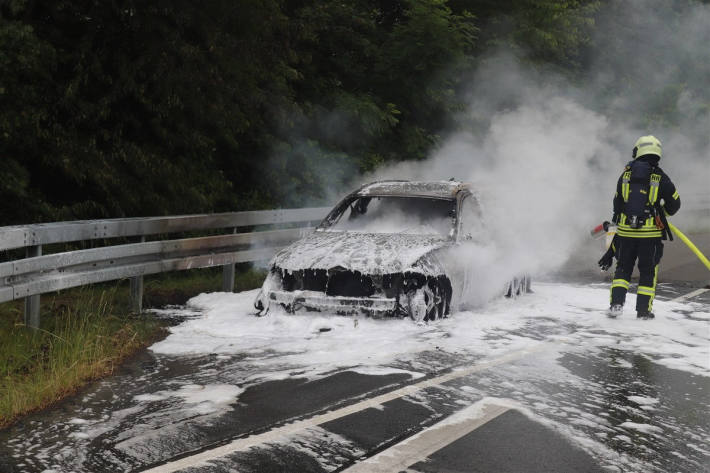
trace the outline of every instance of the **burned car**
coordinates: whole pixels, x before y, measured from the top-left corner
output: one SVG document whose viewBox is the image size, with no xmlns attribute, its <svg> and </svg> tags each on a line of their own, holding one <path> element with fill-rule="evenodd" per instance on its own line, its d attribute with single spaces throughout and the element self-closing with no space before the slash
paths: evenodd
<svg viewBox="0 0 710 473">
<path fill-rule="evenodd" d="M 470 271 L 476 270 L 456 261 L 456 249 L 484 234 L 479 199 L 467 183 L 451 181 L 416 182 L 412 181 L 380 181 L 365 185 L 348 195 L 330 212 L 313 233 L 277 253 L 270 265 L 270 271 L 254 303 L 261 316 L 275 303 L 292 312 L 301 309 L 322 310 L 344 314 L 362 313 L 375 317 L 410 317 L 416 321 L 426 321 L 444 317 L 464 305 Z M 512 277 L 500 294 L 515 296 L 529 289 L 530 279 L 526 276 Z"/>
</svg>

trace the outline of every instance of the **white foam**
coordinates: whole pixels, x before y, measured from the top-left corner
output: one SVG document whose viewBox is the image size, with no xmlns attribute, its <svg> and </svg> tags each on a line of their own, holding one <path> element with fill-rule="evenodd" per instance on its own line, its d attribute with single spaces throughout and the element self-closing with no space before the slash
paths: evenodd
<svg viewBox="0 0 710 473">
<path fill-rule="evenodd" d="M 619 427 L 637 431 L 648 434 L 660 434 L 664 431 L 659 427 L 648 424 L 638 423 L 628 421 L 620 424 L 619 423 Z"/>
<path fill-rule="evenodd" d="M 182 386 L 177 391 L 161 391 L 153 393 L 134 396 L 134 400 L 140 402 L 150 402 L 159 401 L 171 398 L 178 398 L 183 400 L 185 404 L 185 409 L 190 410 L 201 415 L 207 414 L 225 409 L 225 407 L 236 402 L 239 395 L 245 390 L 237 386 L 222 384 L 205 385 L 187 384 Z"/>
<path fill-rule="evenodd" d="M 348 370 L 359 374 L 379 376 L 395 374 L 405 374 L 409 375 L 413 379 L 417 379 L 423 377 L 425 374 L 408 370 L 389 367 L 356 367 Z"/>
<path fill-rule="evenodd" d="M 659 399 L 655 398 L 641 396 L 637 396 L 631 395 L 633 396 L 628 396 L 627 399 L 640 405 L 643 406 L 656 405 L 659 401 Z"/>
<path fill-rule="evenodd" d="M 275 311 L 264 317 L 255 317 L 251 306 L 257 291 L 203 294 L 189 301 L 190 309 L 200 309 L 204 314 L 171 328 L 170 336 L 150 347 L 154 352 L 173 355 L 194 355 L 212 353 L 223 355 L 247 353 L 264 366 L 299 366 L 308 375 L 350 367 L 380 367 L 403 361 L 410 361 L 423 351 L 441 351 L 451 354 L 462 353 L 491 357 L 538 343 L 534 336 L 545 335 L 546 329 L 575 324 L 575 330 L 570 329 L 547 336 L 558 343 L 573 346 L 608 347 L 642 354 L 661 365 L 705 376 L 710 375 L 710 331 L 706 320 L 710 315 L 708 307 L 693 303 L 694 316 L 691 320 L 676 311 L 689 309 L 688 303 L 656 300 L 655 306 L 656 320 L 638 321 L 631 309 L 617 319 L 608 319 L 603 313 L 608 300 L 608 289 L 599 287 L 577 287 L 561 284 L 535 284 L 535 293 L 518 299 L 499 299 L 476 311 L 455 313 L 450 318 L 431 324 L 418 326 L 407 320 L 392 319 L 379 320 L 363 317 L 357 319 L 325 313 L 300 313 L 293 315 Z M 539 326 L 537 333 L 526 334 L 522 329 L 527 326 Z M 627 308 L 635 305 L 635 295 L 628 294 Z M 628 362 L 617 359 L 616 366 L 628 367 Z"/>
<path fill-rule="evenodd" d="M 88 420 L 80 418 L 73 418 L 68 421 L 69 424 L 78 424 L 76 425 L 88 424 L 89 422 Z"/>
</svg>

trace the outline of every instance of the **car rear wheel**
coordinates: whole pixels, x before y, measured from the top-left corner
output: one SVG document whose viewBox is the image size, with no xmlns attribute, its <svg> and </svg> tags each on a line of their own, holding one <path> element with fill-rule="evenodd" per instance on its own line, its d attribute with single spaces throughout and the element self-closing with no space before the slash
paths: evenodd
<svg viewBox="0 0 710 473">
<path fill-rule="evenodd" d="M 531 292 L 531 279 L 529 275 L 525 275 L 520 277 L 514 277 L 508 284 L 505 293 L 505 297 L 515 298 L 524 294 Z"/>
</svg>

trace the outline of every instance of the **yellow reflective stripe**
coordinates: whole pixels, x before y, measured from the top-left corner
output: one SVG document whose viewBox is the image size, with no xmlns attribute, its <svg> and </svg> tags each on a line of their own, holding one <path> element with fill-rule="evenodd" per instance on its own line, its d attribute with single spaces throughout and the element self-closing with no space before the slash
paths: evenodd
<svg viewBox="0 0 710 473">
<path fill-rule="evenodd" d="M 651 296 L 649 302 L 648 308 L 649 312 L 652 311 L 652 306 L 655 296 L 655 289 L 657 282 L 657 278 L 659 265 L 656 265 L 654 271 L 654 278 L 653 282 L 654 290 L 654 296 Z"/>
<path fill-rule="evenodd" d="M 673 199 L 676 200 L 679 198 L 679 194 L 676 190 L 672 196 Z"/>
<path fill-rule="evenodd" d="M 654 227 L 649 227 L 637 229 L 633 229 L 628 227 L 623 228 L 619 227 L 618 229 L 617 227 L 617 233 L 623 232 L 627 233 L 642 234 L 648 234 L 660 231 L 660 230 Z"/>
<path fill-rule="evenodd" d="M 658 193 L 661 176 L 657 174 L 651 174 L 650 184 L 649 191 L 649 202 L 652 206 L 656 202 L 658 197 Z"/>
<path fill-rule="evenodd" d="M 622 279 L 614 279 L 612 282 L 612 288 L 615 287 L 622 287 L 626 289 L 628 289 L 630 285 L 630 282 Z"/>
<path fill-rule="evenodd" d="M 620 230 L 628 231 L 645 232 L 649 232 L 657 230 L 657 228 L 653 225 L 643 225 L 645 226 L 637 229 L 636 229 L 629 227 L 631 226 L 625 225 L 620 225 L 617 227 L 617 231 Z"/>
<path fill-rule="evenodd" d="M 657 228 L 653 219 L 651 218 L 647 219 L 643 227 L 636 229 L 632 228 L 625 224 L 625 216 L 623 213 L 622 216 L 621 221 L 617 227 L 617 235 L 624 237 L 643 238 L 653 238 L 662 237 L 662 232 Z"/>
<path fill-rule="evenodd" d="M 629 231 L 617 230 L 617 235 L 622 237 L 637 238 L 661 238 L 663 233 L 659 230 L 653 231 Z"/>
<path fill-rule="evenodd" d="M 623 237 L 634 238 L 661 238 L 663 235 L 659 229 L 654 232 L 628 232 L 620 231 L 616 232 L 616 234 Z"/>
<path fill-rule="evenodd" d="M 637 294 L 652 296 L 656 295 L 655 294 L 655 289 L 650 287 L 643 286 L 639 286 L 637 292 Z"/>
<path fill-rule="evenodd" d="M 627 202 L 629 197 L 629 193 L 630 187 L 629 183 L 631 175 L 631 171 L 626 171 L 622 176 L 622 184 L 621 188 L 622 192 L 622 197 L 625 203 L 626 202 Z"/>
</svg>

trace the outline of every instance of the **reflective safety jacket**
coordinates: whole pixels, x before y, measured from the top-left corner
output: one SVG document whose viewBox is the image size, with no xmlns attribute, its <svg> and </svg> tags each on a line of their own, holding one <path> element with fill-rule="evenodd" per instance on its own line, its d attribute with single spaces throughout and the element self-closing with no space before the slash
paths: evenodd
<svg viewBox="0 0 710 473">
<path fill-rule="evenodd" d="M 630 166 L 628 165 L 618 180 L 615 195 L 613 200 L 614 220 L 617 224 L 617 235 L 622 237 L 641 238 L 661 238 L 663 234 L 662 229 L 658 228 L 656 220 L 652 217 L 646 219 L 641 228 L 631 228 L 627 223 L 627 217 L 624 213 L 625 205 L 629 195 Z M 679 195 L 673 183 L 660 167 L 655 167 L 650 178 L 648 194 L 649 204 L 667 215 L 673 215 L 679 210 L 681 202 Z M 641 156 L 638 160 L 647 160 L 653 165 L 657 165 L 659 159 L 654 156 Z"/>
</svg>

